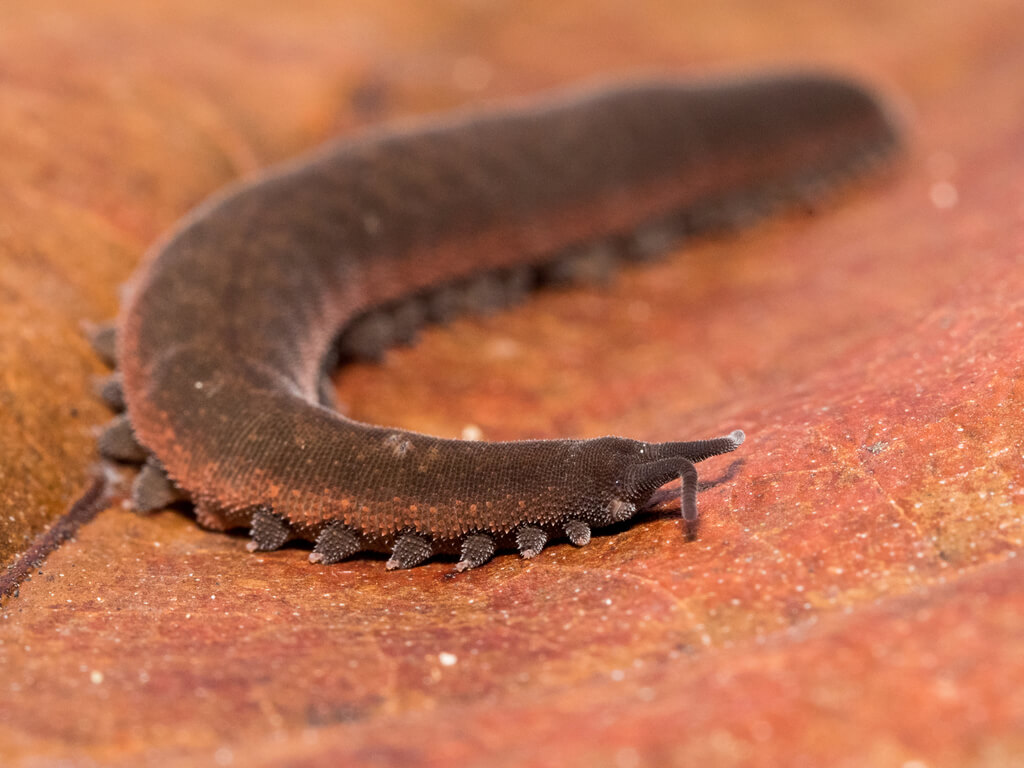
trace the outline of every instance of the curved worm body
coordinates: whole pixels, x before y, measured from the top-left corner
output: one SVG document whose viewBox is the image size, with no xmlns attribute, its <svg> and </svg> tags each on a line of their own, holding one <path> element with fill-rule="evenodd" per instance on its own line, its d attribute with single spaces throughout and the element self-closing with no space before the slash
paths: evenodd
<svg viewBox="0 0 1024 768">
<path fill-rule="evenodd" d="M 146 262 L 118 321 L 116 353 L 120 376 L 105 386 L 104 398 L 128 410 L 99 440 L 104 455 L 146 463 L 134 487 L 136 507 L 149 510 L 186 497 L 194 502 L 200 523 L 217 529 L 250 526 L 253 549 L 275 549 L 293 537 L 316 541 L 310 560 L 329 563 L 366 550 L 392 552 L 388 567 L 412 567 L 438 552 L 460 553 L 459 570 L 483 564 L 500 548 L 515 548 L 530 558 L 556 534 L 585 545 L 591 528 L 627 519 L 665 482 L 682 477 L 682 513 L 691 526 L 696 522 L 696 461 L 737 448 L 742 432 L 711 440 L 655 444 L 615 437 L 497 443 L 457 441 L 359 423 L 332 411 L 324 373 L 340 360 L 377 355 L 386 345 L 410 340 L 418 325 L 468 309 L 504 306 L 534 285 L 598 273 L 614 258 L 644 258 L 694 231 L 733 224 L 789 202 L 810 202 L 829 187 L 864 173 L 896 145 L 895 133 L 881 106 L 859 87 L 829 77 L 789 76 L 698 85 L 654 81 L 572 94 L 532 105 L 466 115 L 334 144 L 247 183 L 236 185 L 193 212 Z M 109 334 L 99 334 L 98 346 L 112 345 Z"/>
</svg>

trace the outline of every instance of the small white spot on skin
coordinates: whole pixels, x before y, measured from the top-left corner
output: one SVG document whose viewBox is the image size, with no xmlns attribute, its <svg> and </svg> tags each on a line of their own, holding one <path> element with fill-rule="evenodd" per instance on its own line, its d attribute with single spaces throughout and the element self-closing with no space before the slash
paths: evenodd
<svg viewBox="0 0 1024 768">
<path fill-rule="evenodd" d="M 194 388 L 198 390 L 201 390 L 204 386 L 202 381 L 197 381 L 195 382 L 194 383 Z"/>
<path fill-rule="evenodd" d="M 447 652 L 442 652 L 438 654 L 438 658 L 441 665 L 445 667 L 451 667 L 455 665 L 458 660 L 455 654 Z"/>
<path fill-rule="evenodd" d="M 412 451 L 413 445 L 411 441 L 406 438 L 402 433 L 393 433 L 384 438 L 384 445 L 392 450 L 393 454 L 398 457 L 402 457 Z"/>
<path fill-rule="evenodd" d="M 477 425 L 469 424 L 462 429 L 461 435 L 461 439 L 469 441 L 477 441 L 483 439 L 483 432 Z"/>
<path fill-rule="evenodd" d="M 102 683 L 104 679 L 104 676 L 102 672 L 98 670 L 94 670 L 90 672 L 90 681 L 94 684 L 98 685 Z"/>
</svg>

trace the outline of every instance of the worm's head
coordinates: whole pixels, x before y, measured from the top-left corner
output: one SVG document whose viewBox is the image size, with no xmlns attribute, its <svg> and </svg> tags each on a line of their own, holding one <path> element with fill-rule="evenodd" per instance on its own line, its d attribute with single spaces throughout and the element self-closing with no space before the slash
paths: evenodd
<svg viewBox="0 0 1024 768">
<path fill-rule="evenodd" d="M 681 442 L 649 443 L 617 437 L 604 437 L 586 441 L 580 460 L 581 481 L 587 484 L 581 495 L 589 500 L 587 522 L 597 526 L 613 524 L 630 518 L 647 502 L 659 487 L 680 477 L 684 485 L 684 516 L 688 517 L 685 497 L 689 486 L 695 499 L 697 473 L 692 465 L 707 458 L 735 450 L 744 440 L 744 432 L 736 430 L 729 435 L 715 439 Z"/>
</svg>

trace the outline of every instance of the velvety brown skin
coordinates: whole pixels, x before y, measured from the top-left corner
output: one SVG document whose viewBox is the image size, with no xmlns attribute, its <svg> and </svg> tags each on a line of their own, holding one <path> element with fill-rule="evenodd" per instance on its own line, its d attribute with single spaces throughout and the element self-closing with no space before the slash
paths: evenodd
<svg viewBox="0 0 1024 768">
<path fill-rule="evenodd" d="M 743 434 L 706 442 L 655 445 L 619 438 L 492 443 L 448 440 L 355 422 L 320 404 L 319 389 L 325 359 L 339 330 L 369 308 L 493 271 L 506 281 L 522 278 L 520 268 L 556 259 L 584 243 L 609 242 L 626 255 L 652 236 L 670 238 L 697 226 L 702 216 L 813 196 L 823 186 L 855 176 L 869 157 L 888 151 L 896 141 L 890 120 L 870 94 L 843 80 L 812 76 L 782 76 L 712 83 L 642 82 L 571 94 L 526 106 L 463 115 L 340 142 L 228 190 L 197 210 L 159 247 L 140 273 L 119 321 L 119 357 L 129 418 L 139 441 L 197 505 L 200 522 L 218 528 L 248 523 L 257 509 L 298 537 L 313 539 L 334 521 L 357 535 L 360 549 L 388 551 L 404 533 L 417 533 L 424 553 L 396 553 L 390 566 L 414 565 L 432 551 L 458 551 L 467 534 L 485 534 L 499 546 L 514 546 L 524 525 L 557 535 L 571 521 L 601 526 L 630 516 L 659 486 L 677 476 L 691 474 L 692 462 L 737 447 Z M 256 549 L 277 545 L 256 537 Z"/>
</svg>

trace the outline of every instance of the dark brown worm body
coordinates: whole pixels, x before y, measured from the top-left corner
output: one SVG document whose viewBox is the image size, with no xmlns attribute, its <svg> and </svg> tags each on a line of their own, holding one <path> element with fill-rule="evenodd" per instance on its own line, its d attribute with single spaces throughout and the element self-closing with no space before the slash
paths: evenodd
<svg viewBox="0 0 1024 768">
<path fill-rule="evenodd" d="M 457 441 L 357 423 L 331 410 L 323 373 L 339 358 L 377 354 L 387 344 L 408 340 L 418 324 L 476 306 L 501 306 L 534 284 L 594 268 L 613 256 L 644 257 L 690 232 L 752 216 L 782 203 L 814 199 L 825 187 L 858 175 L 896 144 L 893 127 L 878 103 L 858 87 L 834 78 L 791 76 L 702 85 L 656 82 L 586 92 L 531 106 L 468 115 L 333 145 L 225 193 L 200 208 L 160 247 L 142 271 L 119 320 L 117 353 L 128 417 L 101 437 L 101 451 L 126 460 L 151 458 L 136 484 L 136 506 L 150 509 L 185 495 L 196 503 L 199 521 L 214 528 L 251 525 L 254 549 L 272 549 L 295 537 L 317 540 L 312 559 L 330 563 L 362 550 L 392 551 L 389 567 L 414 566 L 435 552 L 462 552 L 459 570 L 486 562 L 497 546 L 535 555 L 550 535 L 566 534 L 575 544 L 587 543 L 591 528 L 629 518 L 665 482 L 682 476 L 684 517 L 696 521 L 696 461 L 737 448 L 743 433 L 706 441 L 652 444 L 615 437 L 499 443 Z M 114 382 L 104 396 L 115 405 L 123 392 Z"/>
</svg>

